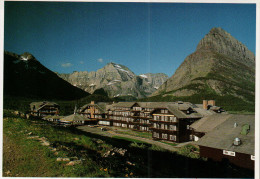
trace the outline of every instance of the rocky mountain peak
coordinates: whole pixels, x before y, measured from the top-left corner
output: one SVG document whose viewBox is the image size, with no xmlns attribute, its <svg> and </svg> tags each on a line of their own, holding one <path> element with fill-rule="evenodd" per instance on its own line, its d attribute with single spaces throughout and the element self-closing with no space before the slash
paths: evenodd
<svg viewBox="0 0 260 179">
<path fill-rule="evenodd" d="M 254 55 L 247 47 L 224 30 L 222 28 L 218 27 L 219 28 L 212 28 L 208 34 L 201 40 L 197 46 L 197 51 L 206 50 L 216 52 L 220 54 L 222 54 L 235 59 L 250 67 L 254 67 L 255 65 L 255 59 Z"/>
<path fill-rule="evenodd" d="M 204 96 L 218 95 L 221 96 L 228 95 L 248 101 L 253 101 L 254 97 L 255 65 L 255 58 L 253 53 L 243 44 L 221 28 L 212 28 L 199 43 L 195 52 L 186 57 L 173 76 L 168 79 L 153 95 L 160 95 L 165 96 L 169 95 L 174 96 L 191 96 L 195 95 Z"/>
<path fill-rule="evenodd" d="M 123 65 L 111 62 L 96 71 L 88 72 L 87 71 L 83 72 L 74 72 L 71 74 L 58 74 L 59 76 L 73 85 L 82 89 L 92 94 L 96 90 L 102 88 L 107 92 L 110 97 L 128 96 L 132 96 L 138 98 L 144 97 L 154 92 L 159 86 L 165 82 L 168 76 L 164 74 L 143 74 L 139 76 L 135 74 L 127 67 Z"/>
<path fill-rule="evenodd" d="M 20 60 L 26 61 L 31 60 L 36 60 L 34 56 L 30 53 L 29 52 L 25 52 L 21 55 L 20 56 Z"/>
</svg>

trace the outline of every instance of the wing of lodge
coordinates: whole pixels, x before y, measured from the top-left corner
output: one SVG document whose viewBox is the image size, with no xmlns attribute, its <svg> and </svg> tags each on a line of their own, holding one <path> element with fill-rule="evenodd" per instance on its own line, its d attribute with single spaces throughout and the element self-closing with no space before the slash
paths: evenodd
<svg viewBox="0 0 260 179">
<path fill-rule="evenodd" d="M 196 138 L 197 142 L 194 143 L 200 147 L 200 156 L 203 157 L 209 158 L 215 161 L 228 161 L 238 166 L 245 168 L 254 169 L 255 151 L 255 115 L 238 115 L 226 114 L 220 115 L 216 114 L 214 115 L 208 116 L 194 123 L 190 126 L 193 134 Z"/>
<path fill-rule="evenodd" d="M 222 108 L 215 106 L 215 100 L 204 100 L 202 104 L 194 104 L 187 102 L 130 102 L 106 103 L 96 103 L 93 101 L 89 104 L 85 105 L 78 110 L 78 114 L 83 116 L 92 120 L 96 120 L 97 124 L 102 125 L 119 127 L 126 128 L 139 131 L 148 132 L 152 132 L 152 135 L 155 140 L 166 140 L 176 142 L 184 142 L 192 140 L 194 138 L 191 130 L 190 129 L 190 125 L 194 122 L 202 118 L 202 117 L 218 113 L 226 113 Z"/>
</svg>

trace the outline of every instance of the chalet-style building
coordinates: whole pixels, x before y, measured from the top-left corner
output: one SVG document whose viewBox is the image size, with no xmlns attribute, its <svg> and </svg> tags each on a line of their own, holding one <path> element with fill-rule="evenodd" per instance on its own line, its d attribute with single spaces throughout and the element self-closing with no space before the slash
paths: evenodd
<svg viewBox="0 0 260 179">
<path fill-rule="evenodd" d="M 255 115 L 228 115 L 218 116 L 219 118 L 223 117 L 222 122 L 217 122 L 219 123 L 216 127 L 215 119 L 220 121 L 220 119 L 216 119 L 215 114 L 206 118 L 212 122 L 207 123 L 203 122 L 207 125 L 205 126 L 210 126 L 210 123 L 214 126 L 212 130 L 208 132 L 195 143 L 200 147 L 200 156 L 203 157 L 209 158 L 215 161 L 223 161 L 228 160 L 229 162 L 241 167 L 252 169 L 254 169 L 255 151 L 254 152 L 255 134 Z M 203 129 L 202 127 L 198 129 Z"/>
<path fill-rule="evenodd" d="M 151 113 L 154 109 L 154 107 L 151 102 L 118 102 L 120 103 L 112 104 L 113 108 L 109 110 L 107 115 L 109 119 L 113 119 L 113 126 L 121 127 L 123 128 L 127 128 L 140 131 L 150 131 L 150 125 L 151 127 L 150 119 L 152 119 Z"/>
<path fill-rule="evenodd" d="M 170 104 L 160 108 L 155 109 L 152 113 L 153 117 L 152 121 L 151 119 L 152 125 L 152 130 L 153 138 L 156 139 L 160 139 L 167 140 L 175 142 L 185 142 L 191 140 L 192 140 L 190 128 L 190 125 L 197 120 L 202 118 L 204 116 L 203 115 L 197 112 L 194 108 L 198 108 L 196 106 L 190 103 L 176 102 L 177 103 Z"/>
<path fill-rule="evenodd" d="M 91 120 L 82 116 L 78 114 L 74 113 L 74 114 L 61 118 L 60 117 L 59 123 L 65 125 L 83 125 L 87 123 L 85 122 L 91 121 Z"/>
<path fill-rule="evenodd" d="M 203 105 L 196 105 L 186 102 L 122 102 L 110 104 L 106 103 L 96 103 L 92 102 L 88 104 L 81 107 L 78 113 L 91 119 L 97 120 L 99 125 L 113 126 L 117 127 L 128 128 L 134 130 L 148 132 L 152 132 L 153 139 L 167 140 L 175 142 L 185 142 L 191 140 L 193 140 L 190 128 L 190 125 L 197 120 L 205 116 L 223 112 L 222 110 L 218 111 L 211 110 L 211 106 L 215 106 L 215 101 L 211 100 L 209 101 L 204 101 L 205 108 Z"/>
<path fill-rule="evenodd" d="M 101 125 L 111 125 L 110 122 L 111 121 L 106 119 L 108 118 L 106 116 L 109 105 L 108 103 L 103 103 L 105 102 L 95 104 L 94 100 L 93 102 L 92 100 L 91 103 L 85 105 L 78 110 L 78 114 L 85 117 L 86 118 L 90 119 L 94 122 L 95 121 Z"/>
<path fill-rule="evenodd" d="M 56 123 L 59 123 L 61 118 L 64 118 L 64 116 L 57 116 L 47 115 L 49 116 L 45 116 L 41 119 L 45 120 Z"/>
<path fill-rule="evenodd" d="M 31 114 L 32 116 L 36 116 L 41 117 L 49 115 L 58 115 L 59 113 L 59 105 L 57 103 L 45 101 L 43 102 L 32 102 L 30 105 Z"/>
</svg>

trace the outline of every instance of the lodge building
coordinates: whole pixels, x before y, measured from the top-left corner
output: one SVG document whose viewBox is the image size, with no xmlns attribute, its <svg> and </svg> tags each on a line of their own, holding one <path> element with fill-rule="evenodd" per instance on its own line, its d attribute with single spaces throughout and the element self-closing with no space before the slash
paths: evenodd
<svg viewBox="0 0 260 179">
<path fill-rule="evenodd" d="M 58 104 L 53 102 L 44 101 L 42 102 L 32 102 L 30 105 L 30 112 L 32 116 L 35 116 L 42 117 L 50 115 L 51 116 L 58 115 L 59 113 L 59 106 Z"/>
<path fill-rule="evenodd" d="M 254 115 L 236 115 L 226 114 L 224 115 L 220 115 L 218 120 L 214 115 L 206 117 L 208 120 L 201 119 L 202 121 L 200 125 L 192 125 L 196 129 L 194 130 L 205 131 L 204 127 L 199 127 L 204 125 L 208 126 L 211 123 L 213 127 L 203 136 L 195 143 L 199 146 L 200 150 L 200 156 L 211 159 L 215 161 L 228 161 L 233 164 L 243 168 L 254 169 L 255 153 L 255 117 Z M 217 120 L 218 122 L 214 121 Z"/>
<path fill-rule="evenodd" d="M 190 129 L 190 125 L 197 120 L 205 116 L 210 115 L 217 113 L 221 113 L 225 110 L 212 110 L 209 108 L 216 107 L 215 102 L 212 100 L 208 101 L 204 101 L 203 105 L 195 105 L 191 103 L 187 102 L 122 102 L 110 104 L 108 103 L 98 103 L 96 104 L 92 101 L 91 103 L 84 106 L 80 109 L 79 114 L 98 121 L 98 124 L 103 125 L 119 127 L 126 128 L 139 131 L 148 132 L 152 132 L 153 139 L 158 140 L 167 140 L 175 142 L 184 142 L 188 141 L 193 140 L 193 136 Z"/>
</svg>

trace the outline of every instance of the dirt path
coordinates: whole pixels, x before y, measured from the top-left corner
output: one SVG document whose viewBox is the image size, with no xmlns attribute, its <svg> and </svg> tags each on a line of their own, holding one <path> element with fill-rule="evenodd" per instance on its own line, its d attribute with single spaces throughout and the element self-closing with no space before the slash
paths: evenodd
<svg viewBox="0 0 260 179">
<path fill-rule="evenodd" d="M 177 145 L 178 146 L 173 146 L 166 144 L 165 144 L 161 142 L 146 138 L 139 137 L 125 134 L 120 134 L 115 132 L 111 130 L 105 131 L 101 131 L 100 128 L 92 128 L 88 126 L 79 126 L 77 128 L 83 131 L 92 133 L 100 135 L 109 137 L 113 137 L 116 136 L 129 138 L 145 142 L 151 144 L 159 146 L 164 149 L 171 151 L 177 151 L 179 147 L 180 147 L 189 143 L 192 143 L 190 142 L 189 142 Z"/>
</svg>

